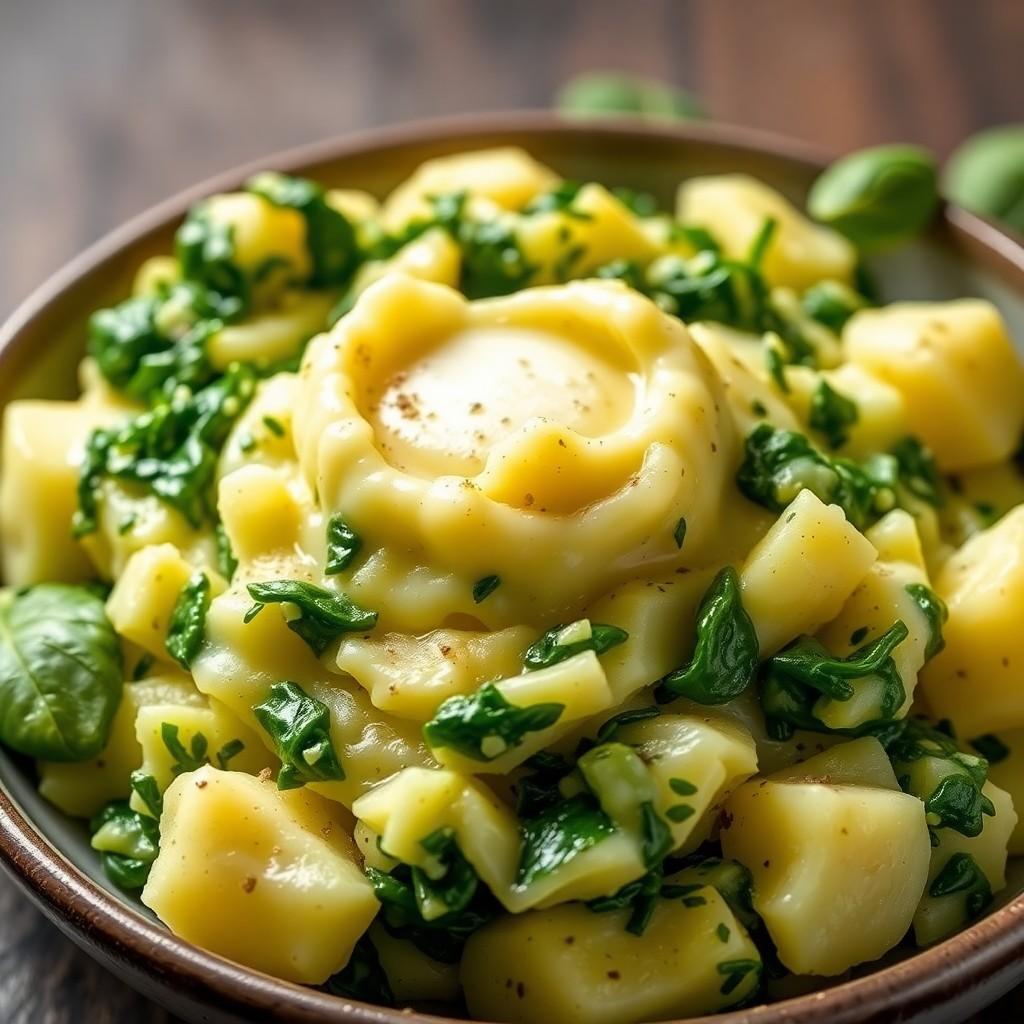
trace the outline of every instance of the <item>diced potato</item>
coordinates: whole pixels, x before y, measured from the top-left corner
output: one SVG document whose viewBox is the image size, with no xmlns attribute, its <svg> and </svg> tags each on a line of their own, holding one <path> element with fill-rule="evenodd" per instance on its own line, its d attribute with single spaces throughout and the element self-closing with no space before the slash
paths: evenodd
<svg viewBox="0 0 1024 1024">
<path fill-rule="evenodd" d="M 401 717 L 421 721 L 429 720 L 443 701 L 451 696 L 475 692 L 484 682 L 516 676 L 521 672 L 523 655 L 536 635 L 529 627 L 518 626 L 492 632 L 446 629 L 435 630 L 423 635 L 388 633 L 378 636 L 350 635 L 342 638 L 337 657 L 338 668 L 356 679 L 369 694 L 374 706 Z"/>
<path fill-rule="evenodd" d="M 281 551 L 291 554 L 300 540 L 303 514 L 298 494 L 287 471 L 255 463 L 241 467 L 223 478 L 218 491 L 218 508 L 235 556 L 242 565 L 264 556 Z"/>
<path fill-rule="evenodd" d="M 916 585 L 929 585 L 928 578 L 920 563 L 920 546 L 912 517 L 903 510 L 893 510 L 871 530 L 892 548 L 901 543 L 914 562 L 879 557 L 844 605 L 840 614 L 818 633 L 819 640 L 834 654 L 845 657 L 854 650 L 878 638 L 898 620 L 908 627 L 908 636 L 893 650 L 893 657 L 902 680 L 906 696 L 897 718 L 905 715 L 909 710 L 931 636 L 931 623 L 906 587 Z M 844 718 L 855 700 L 844 702 L 825 699 L 827 709 L 820 719 L 832 728 L 852 728 L 861 723 Z"/>
<path fill-rule="evenodd" d="M 189 770 L 194 766 L 179 761 L 163 736 L 164 725 L 177 728 L 177 739 L 190 755 L 197 737 L 205 741 L 205 756 L 215 767 L 257 774 L 263 769 L 276 767 L 278 761 L 267 749 L 260 737 L 217 702 L 209 702 L 209 706 L 156 703 L 141 707 L 135 720 L 135 734 L 142 755 L 140 768 L 148 775 L 153 777 L 159 790 L 163 793 L 182 770 Z M 132 793 L 131 808 L 145 814 L 149 809 L 138 793 Z M 237 752 L 227 745 L 243 743 Z"/>
<path fill-rule="evenodd" d="M 44 798 L 66 813 L 75 817 L 90 818 L 111 800 L 128 797 L 130 790 L 129 775 L 142 764 L 143 753 L 135 733 L 136 717 L 141 709 L 153 704 L 201 707 L 206 699 L 197 691 L 189 676 L 165 666 L 161 671 L 138 682 L 125 683 L 120 705 L 112 723 L 110 737 L 104 750 L 92 761 L 71 763 L 39 761 L 37 765 L 40 778 L 39 792 Z"/>
<path fill-rule="evenodd" d="M 182 589 L 196 571 L 170 543 L 145 548 L 133 554 L 107 600 L 107 613 L 116 631 L 152 655 L 165 661 L 174 661 L 165 646 L 170 619 Z M 214 596 L 225 588 L 223 578 L 209 570 L 204 570 L 211 580 L 211 592 Z"/>
<path fill-rule="evenodd" d="M 279 792 L 272 781 L 206 766 L 176 779 L 165 795 L 160 850 L 141 898 L 175 934 L 212 952 L 289 981 L 318 985 L 346 965 L 353 947 L 379 908 L 371 885 L 361 871 L 351 833 L 352 820 L 344 810 L 304 789 Z"/>
<path fill-rule="evenodd" d="M 504 700 L 518 707 L 555 703 L 562 705 L 560 716 L 553 725 L 541 730 L 526 733 L 520 743 L 501 752 L 488 761 L 479 761 L 448 747 L 432 747 L 432 754 L 442 765 L 465 774 L 505 774 L 567 732 L 575 724 L 613 706 L 614 700 L 601 664 L 594 651 L 586 651 L 549 667 L 525 673 L 494 683 Z"/>
<path fill-rule="evenodd" d="M 976 298 L 938 303 L 899 303 L 855 313 L 844 329 L 843 340 L 847 358 L 897 388 L 903 394 L 909 431 L 929 445 L 941 469 L 953 471 L 982 465 L 1008 457 L 1018 444 L 1024 422 L 1024 372 L 999 311 L 990 303 Z"/>
<path fill-rule="evenodd" d="M 775 234 L 766 252 L 763 265 L 765 274 L 770 283 L 802 291 L 820 280 L 831 279 L 847 282 L 851 280 L 857 257 L 853 246 L 840 235 L 809 220 L 778 192 L 754 178 L 740 174 L 691 178 L 680 185 L 676 205 L 677 217 L 683 224 L 706 227 L 715 237 L 729 257 L 742 259 L 748 256 L 752 244 L 767 218 L 776 220 Z"/>
<path fill-rule="evenodd" d="M 422 163 L 410 177 L 390 193 L 381 210 L 380 221 L 385 230 L 394 231 L 413 221 L 425 218 L 431 214 L 430 197 L 461 192 L 483 197 L 508 210 L 520 209 L 539 193 L 549 190 L 557 184 L 558 178 L 552 171 L 537 162 L 524 150 L 514 147 L 502 147 L 436 158 Z"/>
<path fill-rule="evenodd" d="M 376 923 L 370 929 L 371 940 L 378 954 L 381 965 L 397 1004 L 430 1002 L 451 1003 L 458 1001 L 461 992 L 458 965 L 445 963 L 430 958 L 410 942 L 394 937 L 382 924 Z"/>
<path fill-rule="evenodd" d="M 988 776 L 989 782 L 1009 794 L 1014 808 L 1024 808 L 1024 729 L 993 734 L 1007 749 L 1008 753 L 1001 759 L 989 761 Z M 1008 842 L 1009 856 L 1019 856 L 1024 854 L 1024 817 L 1018 814 L 1016 823 Z M 989 821 L 985 818 L 986 828 Z"/>
<path fill-rule="evenodd" d="M 94 428 L 106 426 L 124 416 L 124 411 L 98 403 L 21 400 L 6 406 L 3 423 L 3 473 L 0 482 L 0 534 L 4 582 L 17 587 L 46 581 L 79 582 L 94 576 L 89 558 L 72 535 L 72 519 L 78 504 L 77 491 L 80 467 L 88 437 Z"/>
<path fill-rule="evenodd" d="M 880 452 L 885 452 L 908 433 L 903 396 L 897 388 L 854 363 L 846 363 L 838 368 L 820 373 L 808 367 L 798 366 L 786 367 L 789 402 L 805 424 L 809 424 L 813 397 L 822 382 L 857 406 L 857 420 L 848 427 L 846 440 L 838 447 L 841 455 L 858 459 Z"/>
<path fill-rule="evenodd" d="M 579 903 L 496 919 L 468 939 L 460 974 L 470 1014 L 477 1019 L 528 1024 L 621 1024 L 632 1021 L 674 1019 L 715 1012 L 742 1001 L 755 991 L 760 975 L 760 958 L 755 946 L 718 892 L 706 886 L 691 895 L 688 907 L 678 900 L 660 900 L 641 937 L 627 933 L 628 910 L 595 914 Z"/>
<path fill-rule="evenodd" d="M 936 579 L 936 591 L 949 605 L 949 619 L 944 630 L 946 648 L 923 668 L 920 687 L 934 717 L 950 719 L 958 736 L 972 738 L 988 732 L 1024 728 L 1024 631 L 1020 627 L 1019 609 L 1024 606 L 1024 505 L 1011 512 L 991 528 L 975 535 L 948 560 Z"/>
<path fill-rule="evenodd" d="M 767 657 L 801 634 L 813 632 L 816 628 L 834 618 L 875 561 L 876 551 L 869 541 L 849 523 L 840 507 L 823 504 L 812 491 L 805 489 L 799 493 L 749 555 L 741 570 L 742 601 L 756 628 L 762 658 Z"/>
<path fill-rule="evenodd" d="M 655 807 L 670 827 L 675 850 L 689 852 L 709 837 L 720 809 L 734 789 L 757 771 L 757 755 L 753 739 L 743 727 L 722 719 L 711 721 L 693 716 L 667 714 L 620 728 L 617 739 L 636 747 L 653 780 L 657 794 Z"/>
<path fill-rule="evenodd" d="M 298 378 L 296 374 L 282 372 L 259 384 L 254 398 L 235 424 L 221 453 L 218 465 L 218 478 L 222 480 L 227 475 L 243 466 L 255 464 L 265 468 L 292 467 L 296 461 L 295 443 L 292 434 L 292 420 L 298 392 Z M 273 429 L 267 422 L 275 424 L 278 429 Z"/>
<path fill-rule="evenodd" d="M 966 837 L 948 827 L 936 830 L 938 845 L 933 849 L 928 876 L 928 885 L 913 920 L 915 939 L 919 945 L 927 945 L 947 936 L 967 924 L 976 914 L 970 914 L 967 905 L 969 891 L 959 891 L 933 897 L 928 890 L 953 855 L 960 853 L 969 854 L 986 879 L 993 894 L 1004 888 L 1008 844 L 1019 820 L 1010 794 L 987 781 L 982 792 L 991 800 L 995 810 L 994 816 L 984 816 L 982 832 L 974 838 Z"/>
<path fill-rule="evenodd" d="M 360 224 L 376 216 L 379 210 L 380 204 L 376 197 L 367 192 L 357 189 L 334 188 L 327 190 L 325 198 L 329 206 L 341 213 L 352 223 Z"/>
<path fill-rule="evenodd" d="M 389 259 L 368 261 L 357 272 L 347 296 L 347 302 L 351 302 L 374 283 L 391 273 L 401 273 L 420 280 L 457 287 L 459 282 L 462 259 L 461 249 L 448 232 L 441 228 L 433 228 L 405 245 Z"/>
<path fill-rule="evenodd" d="M 931 850 L 923 803 L 898 789 L 891 768 L 883 770 L 884 752 L 876 740 L 868 738 L 837 746 L 787 772 L 745 784 L 728 800 L 721 838 L 724 855 L 745 864 L 754 878 L 754 906 L 764 921 L 784 965 L 798 974 L 837 975 L 857 964 L 879 958 L 902 938 L 909 926 L 926 883 Z"/>
</svg>

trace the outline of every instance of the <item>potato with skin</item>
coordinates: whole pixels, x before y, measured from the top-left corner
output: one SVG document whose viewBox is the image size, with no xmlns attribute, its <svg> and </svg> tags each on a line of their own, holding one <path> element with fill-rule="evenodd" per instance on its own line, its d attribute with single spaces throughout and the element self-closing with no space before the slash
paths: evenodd
<svg viewBox="0 0 1024 1024">
<path fill-rule="evenodd" d="M 869 541 L 850 524 L 839 506 L 825 504 L 810 490 L 804 489 L 794 499 L 748 556 L 740 572 L 743 605 L 753 621 L 758 636 L 761 658 L 767 657 L 801 634 L 808 633 L 835 617 L 876 559 L 876 551 Z"/>
<path fill-rule="evenodd" d="M 996 813 L 992 816 L 984 815 L 982 831 L 977 837 L 967 837 L 948 827 L 936 830 L 937 844 L 933 849 L 928 875 L 928 885 L 913 920 L 915 939 L 922 946 L 938 941 L 970 922 L 980 911 L 971 912 L 968 906 L 970 892 L 960 890 L 937 896 L 931 894 L 930 888 L 951 858 L 958 854 L 969 854 L 994 894 L 1004 887 L 1008 845 L 1019 821 L 1011 795 L 988 781 L 981 791 L 992 803 Z"/>
<path fill-rule="evenodd" d="M 944 628 L 945 647 L 921 672 L 920 689 L 935 719 L 949 718 L 958 737 L 972 738 L 991 732 L 1024 728 L 1024 632 L 1021 628 L 1019 608 L 1024 607 L 1024 506 L 1017 507 L 989 529 L 976 534 L 949 558 L 937 576 L 935 589 L 949 606 L 949 619 Z"/>
<path fill-rule="evenodd" d="M 461 979 L 470 1013 L 474 1018 L 522 1024 L 620 1024 L 625 1021 L 674 1019 L 718 1011 L 741 1002 L 755 991 L 760 973 L 760 957 L 747 934 L 719 893 L 707 885 L 688 894 L 688 906 L 679 899 L 659 900 L 650 921 L 639 938 L 627 932 L 628 910 L 595 914 L 579 903 L 498 918 L 470 937 L 462 960 Z"/>
<path fill-rule="evenodd" d="M 999 311 L 989 302 L 977 298 L 945 302 L 899 303 L 855 313 L 842 332 L 846 358 L 898 389 L 903 396 L 909 432 L 927 443 L 942 470 L 955 471 L 995 462 L 1011 455 L 1018 443 L 1024 423 L 1024 371 Z"/>
<path fill-rule="evenodd" d="M 754 877 L 754 907 L 763 919 L 783 964 L 794 973 L 834 976 L 859 963 L 877 959 L 899 941 L 909 927 L 926 883 L 931 850 L 923 802 L 900 791 L 882 746 L 871 737 L 840 745 L 783 772 L 744 784 L 728 801 L 721 839 L 724 855 L 745 865 Z"/>
<path fill-rule="evenodd" d="M 687 226 L 705 226 L 721 244 L 726 255 L 735 259 L 745 259 L 766 218 L 776 220 L 775 234 L 766 251 L 763 266 L 766 278 L 773 285 L 786 286 L 802 291 L 820 280 L 831 279 L 847 282 L 851 280 L 856 260 L 854 247 L 840 235 L 809 220 L 778 192 L 758 180 L 743 174 L 731 174 L 687 179 L 679 188 L 676 205 L 677 218 Z"/>
<path fill-rule="evenodd" d="M 371 885 L 362 872 L 351 835 L 352 819 L 342 808 L 304 789 L 279 792 L 272 781 L 207 766 L 178 777 L 165 794 L 159 851 L 141 900 L 181 937 L 215 953 L 283 979 L 306 984 L 320 984 L 346 964 L 357 940 L 369 926 L 379 907 Z"/>
</svg>

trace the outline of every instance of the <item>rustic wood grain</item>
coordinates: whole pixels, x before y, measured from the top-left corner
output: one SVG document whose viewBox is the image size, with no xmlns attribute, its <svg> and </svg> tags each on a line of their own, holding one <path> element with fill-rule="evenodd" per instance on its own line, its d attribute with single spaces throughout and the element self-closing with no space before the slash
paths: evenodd
<svg viewBox="0 0 1024 1024">
<path fill-rule="evenodd" d="M 436 114 L 546 105 L 561 80 L 586 68 L 615 67 L 669 79 L 700 94 L 715 118 L 802 137 L 836 151 L 883 140 L 917 140 L 945 153 L 974 129 L 1024 116 L 1024 3 L 1019 0 L 508 0 L 61 0 L 0 0 L 0 316 L 78 250 L 145 206 L 213 172 L 281 147 L 357 128 Z M 172 1019 L 116 982 L 56 932 L 6 881 L 0 878 L 0 1019 L 7 1024 L 165 1024 Z M 993 1024 L 1024 1016 L 1024 997 L 1011 997 L 978 1019 Z"/>
</svg>

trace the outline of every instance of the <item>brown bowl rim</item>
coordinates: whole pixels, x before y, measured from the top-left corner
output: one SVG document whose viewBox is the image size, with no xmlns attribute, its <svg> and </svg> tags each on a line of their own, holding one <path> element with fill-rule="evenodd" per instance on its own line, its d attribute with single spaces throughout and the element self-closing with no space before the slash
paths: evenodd
<svg viewBox="0 0 1024 1024">
<path fill-rule="evenodd" d="M 332 1021 L 343 1024 L 457 1024 L 450 1018 L 379 1007 L 324 994 L 241 966 L 180 939 L 91 880 L 42 835 L 0 780 L 0 865 L 62 930 L 111 967 L 124 968 L 136 987 L 158 1000 L 169 985 L 192 1006 L 297 1024 Z M 0 329 L 0 362 L 11 367 L 29 342 L 30 328 L 84 278 L 98 272 L 116 253 L 180 218 L 190 204 L 209 193 L 233 188 L 255 171 L 269 167 L 289 171 L 343 158 L 443 140 L 471 144 L 474 138 L 505 134 L 543 136 L 564 133 L 621 140 L 704 142 L 748 156 L 767 155 L 815 172 L 826 162 L 822 152 L 809 144 L 753 129 L 707 123 L 643 123 L 628 119 L 572 121 L 550 113 L 523 111 L 440 118 L 345 135 L 288 149 L 218 174 L 151 207 L 97 241 L 48 278 L 17 307 Z M 959 1008 L 975 1008 L 1010 990 L 1024 972 L 1024 892 L 971 927 L 896 964 L 818 992 L 765 1005 L 688 1020 L 688 1024 L 814 1024 L 829 1019 L 829 1024 L 905 1019 L 929 1009 L 950 1020 Z M 1001 274 L 1024 292 L 1024 244 L 984 218 L 947 205 L 941 214 L 955 241 L 975 259 Z"/>
</svg>

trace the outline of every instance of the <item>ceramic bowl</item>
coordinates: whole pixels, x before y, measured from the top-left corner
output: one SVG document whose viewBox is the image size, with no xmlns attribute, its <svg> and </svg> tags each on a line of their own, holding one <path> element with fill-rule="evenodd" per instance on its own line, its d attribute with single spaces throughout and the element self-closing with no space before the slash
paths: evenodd
<svg viewBox="0 0 1024 1024">
<path fill-rule="evenodd" d="M 67 397 L 74 394 L 75 365 L 82 354 L 87 314 L 126 295 L 135 268 L 149 255 L 168 251 L 176 224 L 193 201 L 209 193 L 234 188 L 257 169 L 274 168 L 384 195 L 424 159 L 457 151 L 499 145 L 520 145 L 570 178 L 633 186 L 655 193 L 668 203 L 679 179 L 695 174 L 737 171 L 756 175 L 799 201 L 822 164 L 818 154 L 802 145 L 749 131 L 706 126 L 644 126 L 627 122 L 566 123 L 550 115 L 524 114 L 432 123 L 343 138 L 269 157 L 206 182 L 148 211 L 89 249 L 33 294 L 0 330 L 0 407 L 16 397 Z M 139 905 L 112 891 L 104 880 L 83 828 L 49 807 L 36 794 L 29 764 L 0 752 L 0 862 L 23 890 L 61 930 L 126 982 L 187 1020 L 220 1024 L 272 1020 L 289 1024 L 427 1024 L 445 1019 L 348 1002 L 237 966 L 171 935 Z M 700 1020 L 720 1024 L 851 1024 L 855 1022 L 960 1021 L 1024 979 L 1024 870 L 1016 870 L 1001 905 L 980 922 L 939 945 L 813 994 Z M 942 298 L 980 294 L 997 302 L 1019 339 L 1024 339 L 1024 247 L 988 223 L 957 209 L 947 209 L 930 236 L 875 263 L 887 298 Z"/>
</svg>

